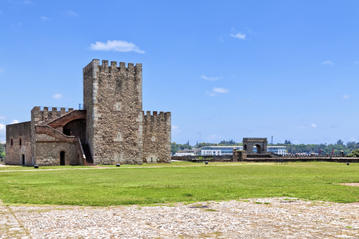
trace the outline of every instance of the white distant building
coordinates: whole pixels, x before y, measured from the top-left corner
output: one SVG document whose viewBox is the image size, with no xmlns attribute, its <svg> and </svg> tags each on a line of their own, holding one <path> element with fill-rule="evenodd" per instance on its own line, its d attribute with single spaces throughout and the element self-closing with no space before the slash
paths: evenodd
<svg viewBox="0 0 359 239">
<path fill-rule="evenodd" d="M 195 156 L 196 154 L 194 150 L 190 150 L 186 149 L 188 150 L 184 149 L 186 150 L 180 150 L 175 153 L 174 156 Z"/>
<path fill-rule="evenodd" d="M 201 147 L 200 155 L 203 156 L 217 156 L 232 155 L 234 149 L 239 150 L 243 150 L 243 146 L 203 146 L 205 147 Z M 286 146 L 267 146 L 267 151 L 278 155 L 285 155 L 287 154 L 287 150 Z M 255 146 L 252 152 L 256 152 L 257 148 Z"/>
<path fill-rule="evenodd" d="M 288 152 L 286 146 L 267 146 L 267 151 L 278 155 L 284 155 L 288 154 Z"/>
<path fill-rule="evenodd" d="M 203 146 L 205 147 L 201 147 L 200 155 L 203 156 L 219 156 L 228 155 L 232 155 L 234 149 L 241 150 L 243 149 L 243 146 Z"/>
</svg>

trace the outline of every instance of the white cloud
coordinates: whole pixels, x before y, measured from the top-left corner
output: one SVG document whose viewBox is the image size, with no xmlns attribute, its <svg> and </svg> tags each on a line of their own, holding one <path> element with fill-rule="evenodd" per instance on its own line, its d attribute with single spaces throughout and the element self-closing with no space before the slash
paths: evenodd
<svg viewBox="0 0 359 239">
<path fill-rule="evenodd" d="M 60 93 L 56 93 L 51 97 L 54 99 L 58 100 L 62 98 L 64 96 Z"/>
<path fill-rule="evenodd" d="M 1 124 L 0 122 L 0 131 L 4 131 L 6 126 L 4 125 L 6 124 Z"/>
<path fill-rule="evenodd" d="M 209 92 L 206 93 L 210 96 L 215 96 L 219 94 L 225 94 L 229 92 L 229 90 L 228 89 L 215 87 L 216 88 L 214 88 Z"/>
<path fill-rule="evenodd" d="M 228 89 L 222 88 L 213 88 L 212 91 L 216 93 L 225 94 L 229 92 Z"/>
<path fill-rule="evenodd" d="M 146 53 L 137 46 L 134 43 L 120 40 L 108 40 L 106 43 L 98 41 L 96 43 L 92 43 L 91 45 L 91 49 L 93 50 L 100 51 L 108 51 L 127 52 L 134 52 L 142 54 Z"/>
<path fill-rule="evenodd" d="M 221 79 L 221 77 L 212 76 L 202 75 L 201 74 L 201 78 L 204 80 L 209 81 L 216 81 Z"/>
<path fill-rule="evenodd" d="M 317 128 L 317 124 L 313 123 L 311 125 L 312 128 Z"/>
<path fill-rule="evenodd" d="M 246 34 L 244 34 L 239 32 L 234 34 L 233 33 L 229 35 L 233 38 L 240 39 L 241 40 L 245 40 L 246 38 Z"/>
<path fill-rule="evenodd" d="M 326 60 L 321 63 L 323 65 L 334 65 L 334 62 L 330 60 Z"/>
<path fill-rule="evenodd" d="M 343 95 L 343 99 L 346 100 L 350 98 L 350 95 Z"/>
<path fill-rule="evenodd" d="M 78 13 L 73 10 L 67 10 L 66 13 L 66 15 L 73 17 L 77 17 L 80 15 Z"/>
<path fill-rule="evenodd" d="M 0 120 L 5 120 L 7 118 L 4 116 L 0 116 Z"/>
<path fill-rule="evenodd" d="M 20 122 L 18 120 L 14 120 L 10 123 L 12 124 L 16 124 Z"/>
<path fill-rule="evenodd" d="M 49 20 L 49 17 L 45 16 L 41 16 L 40 19 L 45 22 Z"/>
</svg>

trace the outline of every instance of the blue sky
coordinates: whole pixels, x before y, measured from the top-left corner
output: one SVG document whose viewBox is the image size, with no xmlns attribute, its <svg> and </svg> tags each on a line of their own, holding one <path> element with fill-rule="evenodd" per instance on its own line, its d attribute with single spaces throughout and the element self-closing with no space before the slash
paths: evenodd
<svg viewBox="0 0 359 239">
<path fill-rule="evenodd" d="M 4 140 L 5 132 L 4 125 L 13 122 L 30 120 L 30 109 L 35 105 L 77 107 L 82 101 L 82 68 L 94 58 L 128 62 L 143 62 L 143 105 L 145 110 L 172 111 L 172 140 L 180 143 L 202 141 L 217 142 L 223 139 L 241 141 L 242 137 L 274 137 L 274 142 L 283 142 L 286 138 L 296 143 L 333 143 L 339 139 L 359 141 L 359 97 L 357 93 L 359 85 L 359 1 L 352 0 L 299 1 L 203 1 L 88 1 L 0 0 L 0 141 Z"/>
</svg>

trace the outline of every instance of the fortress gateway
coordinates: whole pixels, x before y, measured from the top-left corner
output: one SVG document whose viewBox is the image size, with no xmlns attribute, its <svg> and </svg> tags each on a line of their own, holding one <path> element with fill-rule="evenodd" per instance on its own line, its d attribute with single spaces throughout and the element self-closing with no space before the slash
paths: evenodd
<svg viewBox="0 0 359 239">
<path fill-rule="evenodd" d="M 127 67 L 122 61 L 119 66 L 113 60 L 109 66 L 107 60 L 103 60 L 101 66 L 99 60 L 95 59 L 83 69 L 83 84 L 84 110 L 62 109 L 42 107 L 35 106 L 31 111 L 31 121 L 6 126 L 6 164 L 31 165 L 74 165 L 126 163 L 133 164 L 141 164 L 145 162 L 170 162 L 171 116 L 170 112 L 142 112 L 142 64 L 135 64 L 129 63 Z"/>
</svg>

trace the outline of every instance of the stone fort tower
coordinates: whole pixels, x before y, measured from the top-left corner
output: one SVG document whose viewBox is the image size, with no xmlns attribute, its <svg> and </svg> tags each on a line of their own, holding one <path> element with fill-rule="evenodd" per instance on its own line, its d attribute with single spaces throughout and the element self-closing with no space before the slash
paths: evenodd
<svg viewBox="0 0 359 239">
<path fill-rule="evenodd" d="M 32 117 L 31 121 L 7 126 L 7 153 L 6 164 L 32 164 L 47 165 L 86 164 L 90 163 L 97 164 L 113 164 L 117 163 L 140 164 L 144 162 L 170 162 L 171 122 L 171 112 L 142 112 L 142 64 L 122 63 L 118 64 L 112 60 L 109 66 L 107 59 L 101 62 L 94 58 L 83 70 L 83 96 L 84 110 L 66 110 L 62 109 L 58 112 L 56 107 L 49 111 L 47 107 L 34 107 L 31 113 Z M 21 142 L 18 146 L 15 142 Z"/>
<path fill-rule="evenodd" d="M 83 69 L 84 79 L 84 107 L 87 112 L 86 136 L 88 143 L 94 162 L 100 164 L 106 164 L 115 162 L 132 163 L 141 163 L 143 155 L 143 124 L 142 101 L 142 64 L 130 64 L 126 67 L 125 63 L 121 62 L 119 66 L 113 60 L 108 67 L 108 61 L 104 60 L 100 66 L 99 60 L 94 60 Z"/>
<path fill-rule="evenodd" d="M 165 162 L 169 160 L 170 148 L 170 113 L 164 113 L 162 112 L 158 115 L 156 111 L 152 115 L 148 113 L 145 116 L 142 110 L 142 64 L 135 64 L 130 63 L 126 66 L 122 61 L 119 65 L 112 60 L 109 66 L 107 60 L 103 60 L 101 65 L 99 60 L 95 59 L 83 69 L 84 81 L 84 107 L 87 113 L 86 138 L 95 164 L 131 163 L 132 164 L 142 163 L 143 161 L 154 162 L 160 161 Z M 151 143 L 159 146 L 157 147 L 151 147 Z"/>
</svg>

